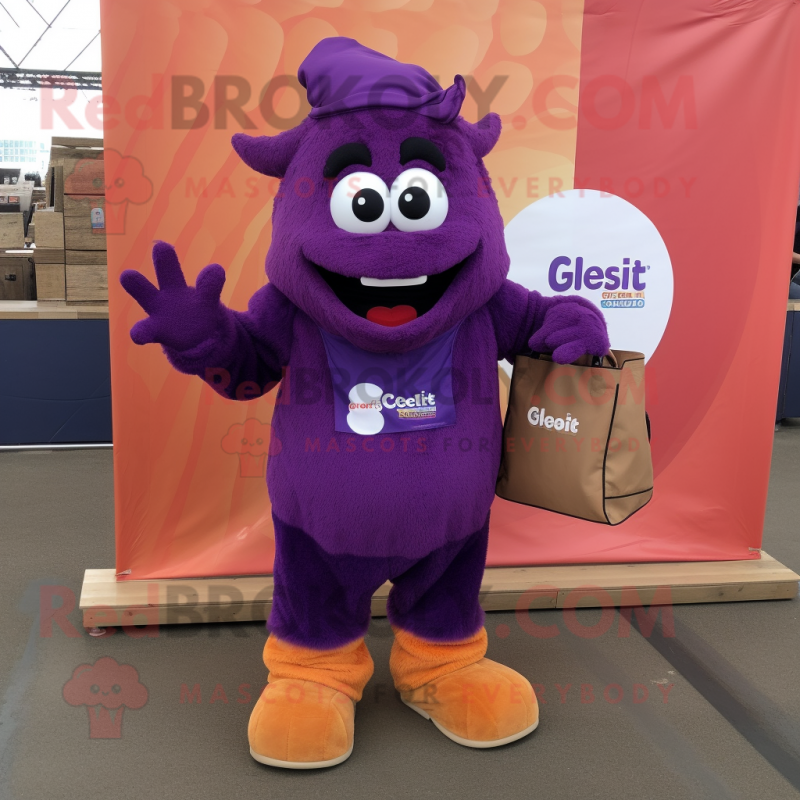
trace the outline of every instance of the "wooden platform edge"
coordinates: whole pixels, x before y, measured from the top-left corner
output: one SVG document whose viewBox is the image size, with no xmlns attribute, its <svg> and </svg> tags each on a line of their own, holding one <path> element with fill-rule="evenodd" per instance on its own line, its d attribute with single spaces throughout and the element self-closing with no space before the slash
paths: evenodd
<svg viewBox="0 0 800 800">
<path fill-rule="evenodd" d="M 761 559 L 741 561 L 551 566 L 486 568 L 481 592 L 481 604 L 486 611 L 586 607 L 612 607 L 791 599 L 798 594 L 799 575 L 763 552 Z M 114 569 L 86 569 L 79 603 L 85 627 L 176 624 L 266 620 L 272 605 L 273 580 L 271 576 L 226 577 L 201 579 L 133 580 L 117 581 Z M 372 616 L 386 616 L 386 602 L 391 585 L 387 582 L 372 597 Z"/>
</svg>

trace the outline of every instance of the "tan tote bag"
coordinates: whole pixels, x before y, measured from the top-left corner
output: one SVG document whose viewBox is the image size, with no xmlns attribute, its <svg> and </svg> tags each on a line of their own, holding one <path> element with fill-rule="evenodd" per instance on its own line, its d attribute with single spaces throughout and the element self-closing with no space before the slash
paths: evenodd
<svg viewBox="0 0 800 800">
<path fill-rule="evenodd" d="M 615 350 L 601 360 L 585 357 L 572 365 L 555 364 L 548 355 L 516 356 L 504 429 L 502 458 L 496 488 L 497 495 L 508 500 L 599 523 L 617 525 L 644 506 L 653 496 L 653 474 L 649 437 L 649 420 L 645 412 L 644 385 L 645 364 L 643 353 Z"/>
</svg>

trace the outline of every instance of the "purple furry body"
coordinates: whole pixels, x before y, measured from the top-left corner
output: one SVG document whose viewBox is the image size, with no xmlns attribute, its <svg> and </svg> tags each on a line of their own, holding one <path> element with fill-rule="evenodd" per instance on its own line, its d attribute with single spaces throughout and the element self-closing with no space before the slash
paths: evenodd
<svg viewBox="0 0 800 800">
<path fill-rule="evenodd" d="M 338 647 L 365 635 L 370 621 L 372 595 L 389 579 L 393 584 L 386 607 L 391 624 L 431 641 L 451 641 L 466 638 L 476 633 L 483 623 L 484 615 L 478 600 L 485 562 L 488 538 L 488 518 L 476 532 L 434 550 L 422 558 L 394 556 L 349 556 L 330 554 L 301 529 L 285 523 L 273 514 L 276 543 L 273 607 L 269 622 L 270 628 L 282 639 L 300 645 L 322 649 Z"/>
<path fill-rule="evenodd" d="M 234 136 L 236 152 L 258 172 L 283 178 L 273 214 L 273 239 L 265 264 L 270 283 L 251 299 L 248 312 L 233 312 L 218 303 L 225 273 L 215 264 L 200 273 L 195 289 L 184 284 L 170 246 L 158 243 L 154 252 L 160 292 L 135 273 L 123 275 L 123 283 L 150 315 L 131 331 L 136 342 L 160 342 L 176 369 L 201 376 L 232 399 L 249 399 L 270 389 L 286 370 L 272 424 L 283 448 L 269 460 L 267 479 L 277 528 L 276 596 L 272 622 L 281 637 L 323 648 L 364 634 L 369 594 L 382 583 L 415 570 L 442 578 L 424 585 L 406 580 L 406 609 L 392 606 L 393 621 L 432 639 L 457 639 L 471 634 L 482 622 L 476 600 L 485 556 L 485 534 L 502 447 L 496 360 L 533 349 L 553 353 L 556 360 L 569 363 L 585 353 L 604 354 L 609 345 L 601 313 L 579 297 L 546 298 L 509 281 L 502 219 L 482 160 L 500 136 L 500 120 L 493 114 L 474 125 L 458 118 L 447 124 L 411 111 L 369 109 L 311 120 L 274 138 Z M 423 346 L 458 325 L 452 358 L 456 424 L 402 434 L 385 432 L 370 436 L 334 431 L 333 385 L 320 328 L 371 353 L 404 353 Z M 376 234 L 353 233 L 335 225 L 331 210 L 331 184 L 368 171 L 391 187 L 400 173 L 416 166 L 434 172 L 446 191 L 450 207 L 443 223 L 433 229 L 405 232 L 390 224 Z M 407 279 L 425 275 L 432 286 L 444 274 L 451 276 L 437 301 L 406 323 L 387 328 L 353 311 L 333 287 L 349 278 L 359 292 L 358 279 Z M 352 142 L 368 145 L 371 164 L 349 163 L 329 183 L 322 178 L 331 152 Z M 445 157 L 443 170 L 422 159 L 400 164 L 401 147 L 410 137 L 432 142 Z M 336 613 L 307 621 L 302 610 L 310 590 L 319 599 L 335 596 L 345 586 L 338 602 L 353 613 Z M 469 587 L 461 617 L 447 600 L 461 584 Z M 465 549 L 460 544 L 480 535 L 484 544 Z M 449 570 L 461 558 L 475 562 Z"/>
<path fill-rule="evenodd" d="M 281 377 L 281 366 L 288 366 L 288 387 L 281 388 L 271 424 L 282 446 L 279 454 L 269 458 L 267 480 L 274 513 L 286 523 L 305 531 L 330 553 L 366 556 L 399 556 L 419 558 L 480 528 L 491 506 L 501 451 L 501 424 L 496 360 L 524 351 L 531 334 L 540 328 L 544 311 L 557 302 L 507 281 L 498 293 L 464 320 L 456 337 L 453 355 L 453 389 L 457 424 L 402 435 L 381 433 L 371 437 L 335 431 L 332 380 L 319 328 L 306 314 L 292 306 L 271 284 L 255 297 L 247 314 L 230 313 L 230 338 L 219 340 L 212 354 L 201 358 L 166 351 L 175 368 L 202 376 L 224 374 L 224 393 L 231 398 L 256 395 Z"/>
</svg>

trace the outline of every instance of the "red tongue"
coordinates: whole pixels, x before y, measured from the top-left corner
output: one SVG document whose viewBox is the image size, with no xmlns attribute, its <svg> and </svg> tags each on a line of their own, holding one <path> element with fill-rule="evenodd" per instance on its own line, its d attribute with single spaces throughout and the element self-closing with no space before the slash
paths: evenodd
<svg viewBox="0 0 800 800">
<path fill-rule="evenodd" d="M 392 327 L 400 326 L 417 318 L 417 312 L 413 307 L 406 305 L 400 305 L 392 308 L 382 307 L 383 306 L 374 307 L 368 310 L 366 317 L 369 321 L 383 326 Z"/>
</svg>

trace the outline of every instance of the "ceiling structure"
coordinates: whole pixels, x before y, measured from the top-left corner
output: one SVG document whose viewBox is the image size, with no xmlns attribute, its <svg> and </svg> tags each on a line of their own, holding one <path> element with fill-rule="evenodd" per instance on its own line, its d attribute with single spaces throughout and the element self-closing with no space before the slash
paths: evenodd
<svg viewBox="0 0 800 800">
<path fill-rule="evenodd" d="M 29 70 L 14 68 L 0 70 L 0 88 L 16 88 L 31 89 L 45 87 L 54 87 L 86 89 L 98 91 L 102 90 L 100 73 L 88 72 L 41 70 Z"/>
<path fill-rule="evenodd" d="M 78 88 L 100 90 L 100 40 L 99 0 L 0 0 L 0 87 L 27 88 L 70 85 Z"/>
</svg>

